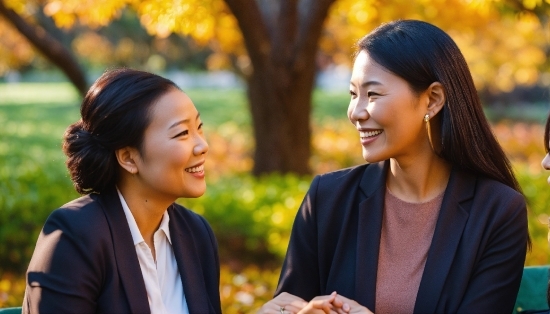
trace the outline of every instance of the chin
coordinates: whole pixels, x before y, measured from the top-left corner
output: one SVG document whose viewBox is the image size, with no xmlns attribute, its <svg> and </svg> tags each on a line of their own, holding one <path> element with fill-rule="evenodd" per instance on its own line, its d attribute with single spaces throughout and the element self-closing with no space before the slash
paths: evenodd
<svg viewBox="0 0 550 314">
<path fill-rule="evenodd" d="M 206 191 L 206 186 L 201 187 L 203 188 L 200 187 L 190 190 L 185 191 L 185 193 L 183 193 L 182 197 L 187 198 L 197 198 L 203 195 Z"/>
<path fill-rule="evenodd" d="M 369 163 L 376 163 L 385 160 L 384 158 L 381 158 L 381 156 L 378 156 L 374 154 L 363 151 L 363 154 L 362 154 L 365 161 Z"/>
</svg>

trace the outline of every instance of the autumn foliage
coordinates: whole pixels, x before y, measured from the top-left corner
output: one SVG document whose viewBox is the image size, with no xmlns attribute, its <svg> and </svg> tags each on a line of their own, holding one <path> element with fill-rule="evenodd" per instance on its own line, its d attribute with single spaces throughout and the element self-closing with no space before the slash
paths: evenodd
<svg viewBox="0 0 550 314">
<path fill-rule="evenodd" d="M 538 83 L 550 85 L 550 76 L 542 74 L 548 69 L 547 55 L 548 47 L 548 24 L 538 16 L 548 5 L 547 1 L 520 0 L 522 11 L 506 5 L 508 1 L 478 0 L 474 1 L 454 0 L 422 0 L 418 1 L 396 0 L 382 2 L 378 0 L 361 1 L 347 0 L 337 0 L 331 7 L 320 42 L 320 52 L 337 64 L 350 64 L 355 41 L 381 23 L 396 19 L 421 19 L 435 24 L 447 31 L 459 45 L 469 64 L 478 88 L 486 88 L 496 91 L 509 91 L 517 85 L 528 86 Z M 177 0 L 173 1 L 153 0 L 111 0 L 91 1 L 69 0 L 3 0 L 5 4 L 32 22 L 35 10 L 42 10 L 48 16 L 52 17 L 59 28 L 66 30 L 76 27 L 86 27 L 91 30 L 74 39 L 73 47 L 81 58 L 103 58 L 105 65 L 113 50 L 94 49 L 94 54 L 81 42 L 102 43 L 101 39 L 92 35 L 94 31 L 107 26 L 114 20 L 118 19 L 125 10 L 133 11 L 138 17 L 142 26 L 152 36 L 164 38 L 173 33 L 191 38 L 198 44 L 212 48 L 207 64 L 210 69 L 233 68 L 238 71 L 246 71 L 250 64 L 237 21 L 223 0 Z M 0 75 L 11 69 L 16 69 L 33 61 L 34 52 L 28 43 L 0 18 Z M 121 46 L 128 46 L 128 42 L 121 42 Z"/>
</svg>

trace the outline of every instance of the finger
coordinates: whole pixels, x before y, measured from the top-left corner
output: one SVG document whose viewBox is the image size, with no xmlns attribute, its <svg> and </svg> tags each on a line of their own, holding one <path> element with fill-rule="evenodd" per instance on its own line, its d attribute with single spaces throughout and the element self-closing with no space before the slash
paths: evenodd
<svg viewBox="0 0 550 314">
<path fill-rule="evenodd" d="M 297 313 L 305 307 L 297 307 L 292 305 L 288 305 L 284 307 L 284 314 L 293 314 Z M 280 314 L 280 312 L 275 313 L 278 314 Z"/>
<path fill-rule="evenodd" d="M 312 299 L 311 301 L 322 301 L 329 300 L 331 302 L 336 296 L 337 295 L 329 294 L 331 295 L 326 295 L 318 296 Z"/>
<path fill-rule="evenodd" d="M 273 299 L 283 301 L 290 303 L 294 301 L 301 301 L 307 303 L 306 301 L 299 297 L 286 292 L 283 292 Z"/>
<path fill-rule="evenodd" d="M 346 304 L 343 304 L 342 309 L 347 313 L 349 313 L 351 309 L 350 305 L 348 303 L 344 303 Z"/>
<path fill-rule="evenodd" d="M 332 302 L 333 306 L 338 307 L 336 308 L 341 308 L 344 304 L 344 303 L 341 297 L 339 296 L 335 296 L 334 300 Z"/>
<path fill-rule="evenodd" d="M 314 300 L 316 301 L 311 301 L 310 304 L 313 308 L 319 309 L 328 314 L 331 312 L 331 306 L 330 302 L 327 301 L 329 300 Z"/>
<path fill-rule="evenodd" d="M 302 308 L 306 306 L 307 302 L 300 298 L 296 296 L 286 293 L 282 293 L 267 303 L 271 303 L 276 304 L 277 307 L 280 308 L 285 306 L 291 304 L 297 307 Z"/>
<path fill-rule="evenodd" d="M 350 312 L 348 308 L 346 311 L 343 307 L 333 307 L 333 309 L 332 309 L 335 313 L 340 314 L 348 314 Z"/>
<path fill-rule="evenodd" d="M 307 306 L 308 302 L 305 301 L 301 299 L 295 299 L 287 304 L 297 308 L 301 309 Z"/>
</svg>

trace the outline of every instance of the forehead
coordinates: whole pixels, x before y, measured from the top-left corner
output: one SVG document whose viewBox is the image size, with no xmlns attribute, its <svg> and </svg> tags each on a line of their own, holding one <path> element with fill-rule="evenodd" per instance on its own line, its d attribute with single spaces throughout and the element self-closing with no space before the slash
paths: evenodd
<svg viewBox="0 0 550 314">
<path fill-rule="evenodd" d="M 357 56 L 354 63 L 353 68 L 351 80 L 351 84 L 359 86 L 366 82 L 375 81 L 383 85 L 387 85 L 400 84 L 406 83 L 403 79 L 391 72 L 381 65 L 376 62 L 365 50 L 362 50 Z"/>
<path fill-rule="evenodd" d="M 354 63 L 353 69 L 356 70 L 362 70 L 370 65 L 371 61 L 371 57 L 370 56 L 365 50 L 361 50 L 357 55 L 355 60 Z"/>
<path fill-rule="evenodd" d="M 357 56 L 354 62 L 352 74 L 352 78 L 362 78 L 366 76 L 378 76 L 390 73 L 384 69 L 384 68 L 375 62 L 365 50 L 362 50 Z"/>
<path fill-rule="evenodd" d="M 194 121 L 198 113 L 191 99 L 182 91 L 174 88 L 169 91 L 160 97 L 152 107 L 151 116 L 151 125 L 161 125 L 170 124 L 176 121 L 179 121 L 187 119 L 190 121 Z"/>
</svg>

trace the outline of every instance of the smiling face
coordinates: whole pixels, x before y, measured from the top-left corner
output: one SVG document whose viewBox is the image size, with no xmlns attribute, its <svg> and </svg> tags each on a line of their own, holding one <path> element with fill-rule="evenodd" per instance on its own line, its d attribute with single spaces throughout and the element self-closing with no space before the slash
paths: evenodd
<svg viewBox="0 0 550 314">
<path fill-rule="evenodd" d="M 403 159 L 410 158 L 427 149 L 431 151 L 426 130 L 423 119 L 427 111 L 429 100 L 428 96 L 423 94 L 418 95 L 413 92 L 406 81 L 390 72 L 378 64 L 363 50 L 358 54 L 354 64 L 350 85 L 351 98 L 348 110 L 348 117 L 354 126 L 358 129 L 362 146 L 363 157 L 368 162 L 379 162 L 390 158 Z"/>
<path fill-rule="evenodd" d="M 550 153 L 547 153 L 543 159 L 541 165 L 542 163 L 542 167 L 546 170 L 550 170 Z M 548 184 L 550 184 L 550 176 L 547 180 Z M 547 144 L 550 146 L 550 143 Z"/>
<path fill-rule="evenodd" d="M 201 196 L 206 190 L 204 166 L 208 145 L 205 140 L 202 129 L 202 124 L 198 112 L 190 98 L 180 90 L 173 89 L 161 96 L 151 108 L 149 125 L 145 131 L 141 150 L 136 160 L 137 174 L 143 191 L 153 196 L 174 199 L 181 197 L 191 198 Z"/>
</svg>

